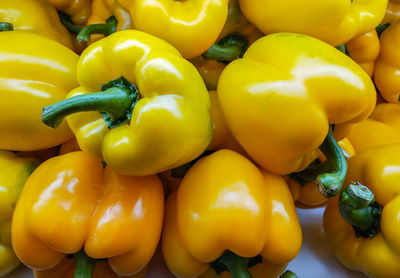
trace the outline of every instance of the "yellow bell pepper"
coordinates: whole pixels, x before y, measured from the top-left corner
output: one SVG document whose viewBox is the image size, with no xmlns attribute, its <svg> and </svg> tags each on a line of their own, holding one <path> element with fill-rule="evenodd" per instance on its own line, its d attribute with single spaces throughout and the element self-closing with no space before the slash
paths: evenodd
<svg viewBox="0 0 400 278">
<path fill-rule="evenodd" d="M 0 106 L 0 128 L 2 132 L 0 139 L 0 149 L 24 151 L 30 151 L 48 148 L 61 144 L 73 136 L 66 123 L 62 124 L 58 130 L 51 129 L 42 123 L 40 116 L 43 106 L 62 100 L 70 90 L 77 86 L 75 74 L 78 57 L 75 53 L 58 43 L 42 36 L 32 33 L 17 31 L 0 33 L 0 49 L 2 57 L 0 64 L 0 86 L 2 92 Z"/>
<path fill-rule="evenodd" d="M 385 16 L 381 23 L 384 24 L 388 23 L 393 24 L 397 23 L 399 21 L 400 17 L 400 0 L 389 0 L 386 10 Z"/>
<path fill-rule="evenodd" d="M 400 46 L 400 22 L 390 26 L 381 34 L 380 39 L 381 50 L 378 58 L 375 65 L 374 78 L 375 83 L 379 91 L 382 96 L 387 102 L 394 103 L 399 103 L 400 93 L 399 94 L 400 84 L 400 79 L 398 75 L 398 72 L 400 68 L 400 57 L 398 49 Z"/>
<path fill-rule="evenodd" d="M 388 144 L 400 143 L 400 108 L 397 104 L 383 103 L 378 105 L 377 105 L 370 117 L 362 122 L 355 124 L 353 129 L 348 137 L 354 148 L 357 154 L 358 153 L 368 149 Z"/>
<path fill-rule="evenodd" d="M 265 34 L 280 32 L 288 32 L 299 33 L 315 37 L 335 46 L 345 43 L 355 37 L 364 33 L 368 32 L 377 26 L 382 20 L 384 16 L 388 0 L 354 0 L 350 1 L 334 0 L 308 0 L 307 2 L 295 0 L 272 1 L 266 0 L 239 0 L 241 10 L 247 18 L 252 23 Z"/>
<path fill-rule="evenodd" d="M 95 259 L 101 259 L 108 258 L 108 264 L 117 275 L 127 276 L 139 273 L 147 264 L 153 255 L 160 237 L 163 217 L 164 199 L 163 189 L 160 181 L 157 176 L 137 177 L 124 176 L 116 172 L 107 165 L 103 171 L 103 165 L 99 159 L 85 152 L 72 152 L 46 161 L 33 172 L 24 187 L 14 213 L 12 224 L 12 241 L 13 247 L 18 257 L 25 265 L 36 270 L 49 270 L 58 266 L 67 255 L 74 254 L 76 266 L 75 273 L 81 271 L 88 272 L 87 276 L 78 277 L 90 277 Z"/>
<path fill-rule="evenodd" d="M 371 77 L 374 71 L 375 61 L 379 55 L 380 49 L 380 44 L 378 35 L 375 29 L 364 34 L 358 36 L 346 43 L 346 48 L 348 55 L 364 69 L 368 74 Z"/>
<path fill-rule="evenodd" d="M 66 28 L 60 22 L 56 9 L 46 0 L 2 0 L 0 7 L 0 22 L 6 22 L 12 24 L 14 30 L 18 30 L 36 33 L 56 41 L 73 50 L 74 47 L 71 36 Z M 33 42 L 28 44 L 34 44 Z"/>
<path fill-rule="evenodd" d="M 208 90 L 216 90 L 219 78 L 226 65 L 226 64 L 214 59 L 206 59 L 202 56 L 200 56 L 190 60 L 191 63 L 196 67 L 202 78 Z"/>
<path fill-rule="evenodd" d="M 336 160 L 331 168 L 335 168 L 334 173 L 318 177 L 319 190 L 326 196 L 333 196 L 338 192 L 346 174 L 345 160 L 333 137 L 328 132 L 330 124 L 335 124 L 335 132 L 339 140 L 344 138 L 350 130 L 351 125 L 368 117 L 375 105 L 376 97 L 375 88 L 370 78 L 355 62 L 335 48 L 319 40 L 301 34 L 278 33 L 261 38 L 252 44 L 243 57 L 230 63 L 221 74 L 217 91 L 224 117 L 231 132 L 249 156 L 266 169 L 277 174 L 288 174 L 304 170 L 319 154 L 319 147 L 327 156 L 328 161 Z"/>
<path fill-rule="evenodd" d="M 185 58 L 193 58 L 199 56 L 209 48 L 217 39 L 223 27 L 227 17 L 228 9 L 228 0 L 216 0 L 210 1 L 204 0 L 186 1 L 164 0 L 137 0 L 133 1 L 121 0 L 93 0 L 92 14 L 87 24 L 94 24 L 105 23 L 110 16 L 115 16 L 118 22 L 117 30 L 124 30 L 132 28 L 151 34 L 165 40 L 177 48 Z M 84 40 L 88 41 L 88 35 L 99 31 L 98 24 L 95 28 L 88 27 Z M 83 37 L 78 36 L 78 39 L 83 39 Z"/>
<path fill-rule="evenodd" d="M 29 176 L 39 163 L 37 159 L 29 157 L 21 157 L 11 152 L 0 150 L 0 277 L 2 277 L 14 270 L 20 263 L 13 250 L 11 243 L 11 220 L 17 200 L 24 185 Z"/>
<path fill-rule="evenodd" d="M 65 101 L 46 107 L 43 112 L 42 118 L 45 123 L 55 128 L 65 115 L 82 111 L 102 111 L 104 118 L 97 112 L 78 113 L 67 118 L 68 123 L 75 135 L 81 149 L 104 158 L 105 162 L 119 172 L 128 175 L 149 175 L 180 166 L 194 159 L 205 151 L 212 138 L 212 126 L 209 112 L 210 100 L 206 88 L 194 66 L 184 59 L 175 48 L 160 39 L 136 30 L 127 30 L 118 32 L 91 45 L 83 52 L 77 67 L 77 76 L 81 86 L 71 92 Z M 92 93 L 102 89 L 101 93 Z"/>
<path fill-rule="evenodd" d="M 91 8 L 92 0 L 47 0 L 59 11 L 61 11 L 67 13 L 71 18 L 73 22 L 79 26 L 84 26 L 87 22 L 91 12 Z"/>
<path fill-rule="evenodd" d="M 292 194 L 295 201 L 303 205 L 312 207 L 313 206 L 319 206 L 323 204 L 327 201 L 327 198 L 320 193 L 317 188 L 315 181 L 307 182 L 303 182 L 295 179 L 295 178 L 288 176 L 286 179 Z M 338 142 L 338 144 L 342 149 L 344 153 L 346 158 L 352 157 L 355 153 L 353 146 L 347 138 L 346 138 Z M 320 161 L 326 161 L 324 155 L 321 155 L 319 158 Z"/>
<path fill-rule="evenodd" d="M 400 202 L 399 194 L 400 182 L 400 144 L 391 144 L 369 149 L 357 154 L 349 159 L 349 172 L 345 182 L 347 186 L 340 195 L 330 200 L 324 214 L 324 228 L 328 239 L 332 245 L 337 257 L 346 267 L 363 272 L 369 277 L 399 278 L 400 268 L 400 222 L 399 218 Z"/>
<path fill-rule="evenodd" d="M 167 200 L 165 224 L 162 239 L 162 252 L 167 265 L 171 272 L 178 277 L 210 277 L 213 271 L 210 266 L 218 273 L 227 270 L 235 277 L 249 277 L 262 278 L 277 277 L 283 270 L 288 262 L 296 256 L 300 249 L 302 241 L 301 231 L 291 194 L 284 180 L 280 176 L 261 171 L 257 167 L 244 157 L 230 150 L 221 150 L 199 160 L 186 174 L 177 192 L 171 195 Z"/>
</svg>

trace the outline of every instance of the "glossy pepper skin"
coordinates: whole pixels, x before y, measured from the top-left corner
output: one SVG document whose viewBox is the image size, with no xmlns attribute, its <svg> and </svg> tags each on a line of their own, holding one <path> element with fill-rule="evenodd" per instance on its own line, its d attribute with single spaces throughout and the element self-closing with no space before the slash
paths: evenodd
<svg viewBox="0 0 400 278">
<path fill-rule="evenodd" d="M 117 30 L 124 30 L 132 28 L 154 35 L 170 43 L 178 49 L 185 58 L 193 58 L 199 56 L 211 46 L 217 39 L 223 27 L 227 17 L 228 9 L 228 0 L 216 0 L 212 1 L 202 0 L 186 1 L 164 0 L 138 0 L 134 1 L 120 0 L 94 0 L 92 14 L 88 23 L 103 23 L 113 14 L 118 20 L 118 25 Z"/>
<path fill-rule="evenodd" d="M 382 24 L 389 23 L 394 24 L 398 22 L 400 18 L 400 1 L 398 0 L 389 0 L 386 10 L 385 16 L 381 23 Z"/>
<path fill-rule="evenodd" d="M 363 272 L 370 277 L 378 277 L 393 278 L 397 277 L 400 272 L 400 256 L 399 229 L 400 225 L 398 216 L 400 200 L 398 196 L 400 189 L 399 179 L 400 173 L 400 144 L 394 144 L 377 147 L 367 150 L 357 154 L 349 159 L 349 169 L 346 184 L 357 181 L 368 187 L 372 191 L 375 196 L 375 200 L 379 203 L 382 208 L 380 223 L 380 231 L 371 238 L 365 237 L 356 237 L 352 226 L 343 219 L 338 208 L 338 196 L 330 200 L 324 214 L 324 228 L 328 239 L 332 245 L 337 257 L 346 267 Z"/>
<path fill-rule="evenodd" d="M 355 0 L 351 1 L 331 0 L 309 0 L 305 1 L 289 0 L 280 1 L 258 0 L 239 0 L 241 10 L 247 18 L 252 23 L 265 34 L 281 32 L 289 32 L 305 34 L 322 40 L 334 46 L 344 43 L 357 36 L 370 31 L 380 23 L 384 16 L 388 0 Z"/>
<path fill-rule="evenodd" d="M 380 44 L 378 35 L 375 29 L 373 30 L 364 34 L 358 36 L 346 43 L 346 48 L 349 56 L 363 68 L 368 74 L 370 77 L 374 73 L 375 61 L 378 58 L 380 50 Z"/>
<path fill-rule="evenodd" d="M 91 12 L 91 8 L 92 0 L 47 0 L 59 11 L 61 11 L 66 13 L 71 16 L 72 22 L 80 26 L 84 26 L 87 22 Z"/>
<path fill-rule="evenodd" d="M 210 99 L 204 83 L 193 65 L 184 59 L 175 48 L 160 39 L 136 30 L 128 30 L 115 33 L 91 45 L 85 50 L 80 58 L 77 68 L 77 76 L 80 86 L 71 92 L 67 98 L 81 94 L 88 94 L 101 90 L 102 85 L 122 76 L 137 87 L 140 97 L 132 111 L 131 120 L 110 130 L 100 113 L 96 112 L 78 113 L 67 117 L 68 123 L 75 135 L 79 145 L 82 150 L 104 158 L 105 162 L 119 172 L 128 175 L 145 175 L 154 174 L 168 169 L 175 168 L 196 158 L 206 149 L 212 139 L 212 125 L 209 112 L 210 106 Z"/>
<path fill-rule="evenodd" d="M 379 146 L 396 143 L 400 143 L 400 107 L 396 104 L 382 103 L 377 105 L 373 112 L 369 118 L 355 125 L 348 137 L 354 148 L 357 153 Z"/>
<path fill-rule="evenodd" d="M 13 24 L 14 30 L 18 30 L 36 33 L 56 41 L 73 50 L 74 47 L 71 36 L 66 28 L 61 23 L 56 9 L 46 0 L 2 0 L 0 7 L 0 22 L 7 22 Z"/>
<path fill-rule="evenodd" d="M 230 150 L 220 150 L 198 161 L 186 174 L 177 192 L 172 194 L 167 200 L 165 224 L 162 239 L 162 252 L 168 267 L 173 274 L 178 277 L 210 277 L 212 273 L 209 263 L 217 259 L 228 249 L 239 256 L 246 257 L 262 256 L 264 262 L 249 269 L 254 277 L 276 277 L 285 267 L 286 263 L 293 259 L 299 251 L 302 240 L 301 231 L 290 192 L 284 180 L 280 177 L 260 170 L 244 157 Z M 288 239 L 282 242 L 282 238 Z"/>
<path fill-rule="evenodd" d="M 43 106 L 51 104 L 64 99 L 67 93 L 78 85 L 76 78 L 76 67 L 78 60 L 78 55 L 59 43 L 39 35 L 27 32 L 13 31 L 13 32 L 0 32 L 0 50 L 2 54 L 0 76 L 1 74 L 0 86 L 1 90 L 0 115 L 0 128 L 2 132 L 0 139 L 0 149 L 24 151 L 33 151 L 53 147 L 66 141 L 74 136 L 65 122 L 56 130 L 52 129 L 43 124 L 40 117 Z"/>
<path fill-rule="evenodd" d="M 316 185 L 315 181 L 309 182 L 302 185 L 297 181 L 293 179 L 288 176 L 287 178 L 287 182 L 291 191 L 294 200 L 300 204 L 310 207 L 319 206 L 327 202 L 328 199 L 319 192 Z M 338 142 L 339 145 L 342 149 L 345 154 L 346 158 L 348 158 L 354 155 L 355 151 L 352 145 L 349 140 L 346 138 Z M 319 158 L 322 161 L 326 160 L 323 154 L 321 154 Z"/>
<path fill-rule="evenodd" d="M 376 95 L 374 86 L 368 75 L 351 59 L 336 49 L 319 40 L 301 34 L 278 33 L 261 38 L 252 44 L 243 57 L 230 63 L 223 72 L 220 78 L 217 91 L 224 117 L 231 132 L 249 156 L 267 170 L 280 174 L 288 174 L 300 171 L 309 165 L 319 154 L 318 149 L 327 135 L 330 124 L 335 124 L 335 133 L 342 129 L 341 136 L 335 135 L 338 140 L 343 139 L 349 133 L 351 125 L 368 117 L 375 105 Z"/>
<path fill-rule="evenodd" d="M 23 187 L 25 182 L 34 169 L 38 166 L 39 162 L 36 158 L 28 157 L 21 157 L 11 152 L 1 150 L 0 153 L 0 277 L 2 277 L 14 270 L 20 263 L 13 250 L 11 243 L 11 220 L 17 200 Z"/>
<path fill-rule="evenodd" d="M 398 75 L 398 71 L 400 68 L 400 57 L 398 49 L 400 46 L 400 22 L 390 26 L 381 34 L 380 39 L 381 50 L 378 58 L 375 65 L 374 78 L 375 83 L 379 91 L 382 96 L 387 102 L 394 103 L 399 103 L 400 93 L 399 94 L 400 84 L 400 79 Z"/>
<path fill-rule="evenodd" d="M 23 190 L 15 211 L 12 224 L 12 241 L 15 252 L 21 261 L 26 265 L 36 270 L 48 270 L 54 268 L 69 254 L 74 254 L 83 248 L 88 256 L 95 259 L 101 259 L 108 258 L 108 264 L 117 275 L 135 275 L 144 268 L 151 258 L 156 248 L 160 236 L 163 217 L 164 196 L 161 183 L 156 176 L 138 177 L 122 176 L 108 166 L 103 170 L 102 162 L 97 158 L 84 152 L 73 152 L 48 160 L 36 169 L 28 180 Z"/>
</svg>

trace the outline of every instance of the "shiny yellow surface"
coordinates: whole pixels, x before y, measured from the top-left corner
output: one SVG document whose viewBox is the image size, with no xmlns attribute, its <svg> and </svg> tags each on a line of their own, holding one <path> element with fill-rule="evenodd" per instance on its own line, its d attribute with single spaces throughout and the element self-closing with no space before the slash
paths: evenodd
<svg viewBox="0 0 400 278">
<path fill-rule="evenodd" d="M 377 105 L 371 117 L 355 125 L 354 128 L 348 137 L 357 153 L 361 152 L 368 149 L 388 144 L 400 143 L 400 107 L 396 104 L 382 103 Z"/>
<path fill-rule="evenodd" d="M 210 60 L 206 59 L 201 56 L 195 58 L 190 60 L 191 63 L 196 67 L 202 78 L 203 79 L 206 86 L 209 90 L 216 90 L 217 88 L 218 81 L 221 74 L 226 65 L 216 60 Z"/>
<path fill-rule="evenodd" d="M 329 200 L 327 208 L 324 215 L 324 228 L 328 239 L 332 245 L 338 259 L 346 266 L 352 269 L 364 272 L 370 277 L 376 277 L 395 278 L 399 277 L 400 269 L 400 221 L 399 214 L 400 200 L 399 196 L 400 190 L 399 178 L 400 172 L 400 143 L 373 148 L 357 154 L 348 160 L 349 170 L 345 184 L 346 185 L 353 181 L 357 181 L 368 187 L 375 194 L 375 200 L 383 207 L 381 218 L 381 230 L 372 238 L 368 238 L 356 237 L 351 225 L 346 222 L 341 216 L 338 209 L 338 196 Z"/>
<path fill-rule="evenodd" d="M 385 16 L 381 23 L 383 24 L 388 23 L 394 24 L 398 22 L 400 18 L 400 1 L 398 0 L 389 0 L 386 10 Z"/>
<path fill-rule="evenodd" d="M 225 23 L 228 12 L 228 0 L 196 0 L 186 1 L 164 0 L 137 0 L 133 1 L 123 0 L 94 0 L 92 14 L 89 20 L 89 24 L 103 22 L 112 15 L 116 16 L 118 20 L 118 25 L 117 30 L 124 30 L 133 28 L 150 34 L 158 37 L 168 42 L 177 48 L 185 58 L 193 58 L 199 56 L 209 48 L 217 39 Z"/>
<path fill-rule="evenodd" d="M 217 91 L 224 117 L 231 132 L 249 156 L 267 170 L 280 174 L 287 174 L 303 170 L 319 155 L 318 150 L 328 132 L 329 124 L 335 124 L 335 130 L 342 130 L 341 139 L 350 131 L 349 125 L 367 118 L 375 106 L 376 94 L 372 81 L 359 65 L 338 50 L 316 39 L 303 35 L 283 33 L 278 33 L 261 38 L 251 45 L 243 57 L 232 62 L 225 68 L 220 78 Z"/>
<path fill-rule="evenodd" d="M 374 28 L 380 23 L 384 16 L 388 0 L 355 0 L 351 1 L 335 0 L 309 0 L 305 1 L 291 0 L 276 1 L 264 0 L 239 0 L 240 6 L 242 11 L 249 21 L 253 23 L 256 27 L 266 34 L 281 32 L 288 32 L 299 33 L 315 37 L 335 46 L 345 43 L 356 36 L 368 32 Z"/>
<path fill-rule="evenodd" d="M 321 194 L 317 188 L 315 181 L 309 182 L 302 186 L 294 180 L 288 177 L 287 182 L 293 196 L 294 200 L 304 205 L 312 207 L 315 206 L 319 206 L 327 202 L 327 198 Z M 352 157 L 355 153 L 354 147 L 348 139 L 348 137 L 338 142 L 339 145 L 345 153 L 345 157 Z M 322 161 L 326 160 L 325 156 L 322 153 L 319 158 Z"/>
<path fill-rule="evenodd" d="M 92 0 L 47 0 L 54 6 L 55 6 L 57 10 L 64 12 L 70 15 L 74 23 L 81 26 L 85 25 L 88 20 L 89 16 L 91 12 L 91 8 Z"/>
<path fill-rule="evenodd" d="M 399 75 L 400 63 L 400 55 L 398 50 L 400 46 L 400 22 L 389 27 L 381 34 L 380 39 L 381 51 L 375 65 L 374 78 L 375 83 L 382 96 L 387 102 L 399 104 L 400 92 L 400 79 Z"/>
<path fill-rule="evenodd" d="M 15 206 L 25 182 L 34 169 L 39 163 L 37 159 L 29 157 L 21 157 L 11 152 L 0 150 L 0 277 L 4 276 L 16 268 L 20 263 L 12 248 L 11 241 L 11 220 Z"/>
<path fill-rule="evenodd" d="M 2 132 L 0 139 L 0 148 L 9 150 L 30 151 L 48 148 L 58 145 L 72 138 L 72 134 L 66 123 L 62 124 L 57 130 L 47 127 L 41 120 L 41 112 L 44 106 L 63 100 L 68 92 L 78 84 L 76 80 L 76 67 L 78 60 L 78 55 L 62 45 L 50 39 L 32 33 L 17 31 L 0 33 L 0 52 L 2 58 L 0 62 L 0 88 L 1 92 L 0 113 L 0 128 Z"/>
<path fill-rule="evenodd" d="M 29 32 L 36 33 L 56 41 L 71 49 L 74 48 L 71 36 L 66 28 L 61 23 L 56 9 L 46 0 L 1 0 L 0 11 L 0 22 L 7 22 L 13 24 L 14 30 L 26 31 Z"/>
<path fill-rule="evenodd" d="M 346 43 L 346 47 L 349 55 L 355 62 L 357 62 L 371 77 L 374 71 L 375 61 L 379 55 L 380 49 L 380 45 L 379 38 L 375 29 L 364 34 L 358 36 Z"/>
<path fill-rule="evenodd" d="M 55 267 L 69 254 L 77 253 L 83 246 L 88 257 L 101 259 L 108 258 L 108 263 L 114 272 L 119 275 L 134 275 L 143 269 L 152 257 L 160 237 L 163 215 L 164 199 L 163 188 L 157 176 L 137 177 L 130 177 L 119 174 L 107 166 L 104 171 L 100 159 L 84 152 L 73 152 L 68 154 L 50 159 L 37 168 L 28 180 L 23 190 L 15 211 L 12 224 L 12 243 L 18 257 L 26 265 L 37 270 L 47 270 Z"/>
<path fill-rule="evenodd" d="M 67 117 L 68 123 L 75 135 L 81 149 L 104 158 L 105 162 L 119 172 L 130 175 L 146 175 L 153 174 L 182 165 L 196 158 L 206 149 L 212 138 L 212 125 L 209 112 L 210 106 L 209 96 L 205 86 L 195 67 L 183 58 L 176 49 L 167 43 L 150 35 L 134 30 L 128 30 L 115 33 L 91 45 L 83 52 L 77 67 L 78 80 L 81 86 L 70 93 L 68 97 L 78 94 L 100 91 L 101 85 L 121 76 L 125 77 L 138 88 L 141 98 L 137 103 L 133 111 L 130 123 L 109 130 L 100 113 L 96 112 L 84 112 Z"/>
<path fill-rule="evenodd" d="M 244 157 L 230 150 L 220 150 L 198 161 L 188 172 L 184 178 L 176 194 L 171 194 L 167 202 L 165 225 L 162 241 L 162 247 L 163 255 L 169 269 L 178 277 L 213 277 L 213 271 L 209 270 L 209 263 L 220 257 L 225 250 L 230 250 L 241 257 L 252 257 L 261 254 L 265 260 L 262 264 L 251 271 L 255 278 L 268 277 L 276 277 L 283 269 L 287 262 L 293 259 L 297 254 L 300 248 L 302 240 L 301 231 L 291 194 L 284 180 L 279 176 L 261 171 Z M 274 266 L 271 270 L 268 266 Z"/>
</svg>

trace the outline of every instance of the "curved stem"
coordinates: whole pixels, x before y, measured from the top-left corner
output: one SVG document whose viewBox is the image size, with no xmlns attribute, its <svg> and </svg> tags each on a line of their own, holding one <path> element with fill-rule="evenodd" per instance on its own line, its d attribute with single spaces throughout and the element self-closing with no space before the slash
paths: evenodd
<svg viewBox="0 0 400 278">
<path fill-rule="evenodd" d="M 75 263 L 74 278 L 91 278 L 92 276 L 95 263 L 95 260 L 87 256 L 83 249 L 78 252 L 74 254 Z"/>
<path fill-rule="evenodd" d="M 331 170 L 331 172 L 318 175 L 316 180 L 317 186 L 319 190 L 325 197 L 329 198 L 335 196 L 340 190 L 343 184 L 346 177 L 347 171 L 347 163 L 342 151 L 340 147 L 337 143 L 331 132 L 329 130 L 328 134 L 320 148 L 327 160 L 326 162 Z"/>
<path fill-rule="evenodd" d="M 42 112 L 42 121 L 49 126 L 55 128 L 59 125 L 66 116 L 80 112 L 93 111 L 97 111 L 105 113 L 104 117 L 107 123 L 110 128 L 120 125 L 130 119 L 133 108 L 137 101 L 139 96 L 138 91 L 135 86 L 122 77 L 112 81 L 106 85 L 106 90 L 101 92 L 78 95 L 48 106 L 45 106 Z M 124 82 L 128 82 L 130 86 L 126 86 Z M 114 87 L 108 87 L 111 83 Z"/>
<path fill-rule="evenodd" d="M 341 192 L 339 202 L 339 210 L 343 218 L 352 225 L 356 233 L 356 236 L 369 237 L 373 237 L 380 229 L 381 206 L 374 200 L 374 194 L 365 186 L 359 183 L 352 183 Z"/>
<path fill-rule="evenodd" d="M 76 34 L 78 33 L 83 29 L 74 24 L 70 15 L 64 12 L 58 11 L 58 14 L 61 22 L 67 29 L 69 31 Z"/>
<path fill-rule="evenodd" d="M 278 278 L 298 278 L 298 276 L 293 272 L 289 270 L 287 270 Z"/>
<path fill-rule="evenodd" d="M 12 24 L 7 22 L 0 22 L 0 32 L 3 31 L 13 31 L 14 29 Z"/>
<path fill-rule="evenodd" d="M 378 36 L 382 36 L 381 35 L 391 24 L 389 23 L 385 23 L 387 24 L 381 24 L 376 27 L 376 31 L 378 35 Z"/>
<path fill-rule="evenodd" d="M 103 34 L 104 36 L 108 36 L 113 33 L 116 32 L 116 29 L 118 22 L 115 16 L 111 16 L 111 17 L 107 19 L 105 24 L 93 24 L 85 26 L 78 34 L 76 38 L 78 42 L 89 42 L 90 40 L 90 35 L 95 34 Z"/>
<path fill-rule="evenodd" d="M 230 251 L 225 251 L 218 259 L 209 265 L 215 270 L 218 275 L 224 271 L 229 271 L 233 278 L 252 278 L 253 276 L 249 273 L 248 268 L 252 266 L 261 262 L 258 257 L 250 258 L 245 258 L 241 257 Z"/>
<path fill-rule="evenodd" d="M 223 39 L 218 43 L 214 43 L 207 51 L 203 53 L 203 58 L 229 62 L 241 57 L 242 57 L 244 53 L 248 46 L 248 41 L 241 36 L 237 35 L 229 35 Z"/>
</svg>

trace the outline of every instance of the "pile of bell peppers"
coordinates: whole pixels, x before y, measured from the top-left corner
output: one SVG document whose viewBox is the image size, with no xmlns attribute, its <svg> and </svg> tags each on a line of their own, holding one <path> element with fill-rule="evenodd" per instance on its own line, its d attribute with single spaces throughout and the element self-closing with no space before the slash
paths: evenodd
<svg viewBox="0 0 400 278">
<path fill-rule="evenodd" d="M 295 207 L 326 207 L 322 222 L 331 250 L 345 267 L 378 278 L 400 278 L 400 74 L 400 0 L 394 0 L 212 0 L 1 0 L 0 5 L 0 243 L 0 277 L 13 277 L 13 271 L 21 263 L 31 269 L 36 278 L 91 278 L 146 277 L 158 246 L 168 271 L 176 277 L 291 278 L 298 276 L 286 267 L 299 254 L 304 236 Z"/>
</svg>

